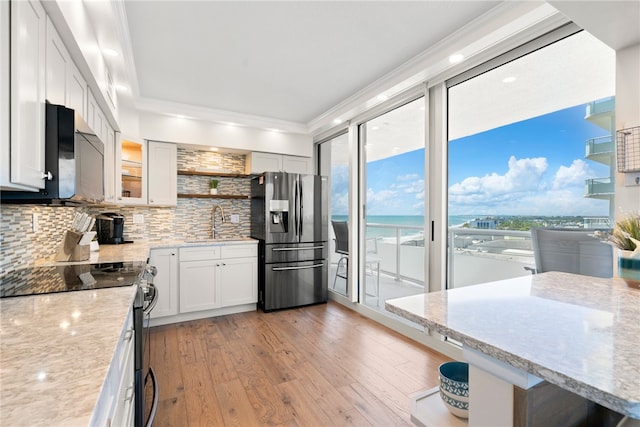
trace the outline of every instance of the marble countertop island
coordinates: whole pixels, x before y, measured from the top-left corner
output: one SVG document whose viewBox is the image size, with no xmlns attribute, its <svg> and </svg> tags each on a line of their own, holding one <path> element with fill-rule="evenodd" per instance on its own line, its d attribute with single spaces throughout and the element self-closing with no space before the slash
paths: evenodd
<svg viewBox="0 0 640 427">
<path fill-rule="evenodd" d="M 469 347 L 632 418 L 640 418 L 640 290 L 629 287 L 622 279 L 603 279 L 557 272 L 540 274 L 445 291 L 390 300 L 386 301 L 386 309 L 392 312 L 460 342 Z"/>
</svg>

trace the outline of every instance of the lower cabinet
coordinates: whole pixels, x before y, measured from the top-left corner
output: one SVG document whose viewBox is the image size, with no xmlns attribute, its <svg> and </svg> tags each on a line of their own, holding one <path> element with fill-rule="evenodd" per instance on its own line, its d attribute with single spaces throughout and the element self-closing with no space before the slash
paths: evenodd
<svg viewBox="0 0 640 427">
<path fill-rule="evenodd" d="M 218 269 L 218 274 L 216 278 L 221 285 L 219 286 L 220 294 L 220 302 L 221 306 L 229 306 L 253 303 L 257 303 L 257 258 L 238 258 L 234 259 L 226 259 L 222 260 L 221 265 Z"/>
<path fill-rule="evenodd" d="M 158 291 L 159 296 L 155 307 L 152 312 L 153 317 L 162 317 L 175 315 L 179 313 L 178 274 L 178 248 L 173 248 L 164 249 L 152 249 L 150 253 L 150 264 L 157 268 L 157 274 L 153 281 Z"/>
<path fill-rule="evenodd" d="M 184 261 L 180 262 L 180 313 L 191 312 L 217 308 L 219 307 L 219 300 L 216 279 L 217 268 L 220 262 L 216 260 L 203 260 L 199 261 Z"/>
<path fill-rule="evenodd" d="M 154 280 L 159 293 L 158 301 L 152 313 L 153 319 L 175 317 L 175 322 L 190 319 L 180 315 L 190 313 L 195 315 L 199 312 L 257 303 L 257 244 L 226 244 L 224 245 L 196 246 L 151 250 L 150 263 L 158 268 L 158 272 Z M 170 323 L 165 320 L 159 323 Z"/>
<path fill-rule="evenodd" d="M 134 342 L 133 311 L 131 310 L 128 316 L 117 347 L 106 377 L 104 385 L 96 406 L 92 425 L 101 426 L 134 426 L 134 418 L 135 389 L 134 380 Z"/>
</svg>

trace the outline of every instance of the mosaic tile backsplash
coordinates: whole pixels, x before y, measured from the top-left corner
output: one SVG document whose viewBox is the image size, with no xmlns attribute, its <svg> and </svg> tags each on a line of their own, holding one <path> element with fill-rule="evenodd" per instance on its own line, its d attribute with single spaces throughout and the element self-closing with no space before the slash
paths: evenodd
<svg viewBox="0 0 640 427">
<path fill-rule="evenodd" d="M 1 205 L 0 210 L 0 275 L 32 263 L 39 259 L 49 258 L 55 255 L 65 230 L 69 227 L 76 211 L 85 212 L 93 215 L 103 212 L 116 212 L 126 216 L 124 239 L 136 241 L 144 240 L 157 241 L 168 238 L 188 240 L 212 238 L 212 214 L 214 206 L 219 205 L 224 209 L 226 221 L 223 225 L 217 218 L 217 228 L 221 238 L 248 237 L 250 233 L 250 199 L 216 199 L 178 198 L 178 207 L 96 207 L 50 207 L 34 205 Z M 245 155 L 240 155 L 178 148 L 178 169 L 213 170 L 229 173 L 245 173 Z M 178 176 L 178 193 L 193 193 L 208 194 L 210 177 Z M 219 177 L 219 194 L 250 195 L 250 178 L 231 178 Z M 133 224 L 133 214 L 141 214 L 144 218 L 144 224 Z M 38 218 L 38 232 L 33 232 L 32 219 L 35 214 Z M 231 214 L 239 215 L 239 223 L 230 223 Z"/>
</svg>

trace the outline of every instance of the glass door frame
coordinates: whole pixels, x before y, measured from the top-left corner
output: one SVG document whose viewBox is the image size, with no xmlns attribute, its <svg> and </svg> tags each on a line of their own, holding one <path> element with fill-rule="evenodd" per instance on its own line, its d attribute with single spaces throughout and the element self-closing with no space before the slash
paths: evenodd
<svg viewBox="0 0 640 427">
<path fill-rule="evenodd" d="M 352 260 L 357 260 L 357 268 L 351 268 L 348 275 L 350 282 L 350 300 L 365 308 L 365 286 L 360 286 L 366 279 L 366 250 L 360 250 L 366 246 L 366 196 L 367 192 L 366 177 L 366 155 L 364 142 L 361 133 L 361 126 L 373 119 L 421 98 L 424 99 L 425 113 L 424 117 L 425 135 L 424 145 L 425 153 L 425 172 L 424 176 L 425 186 L 424 233 L 426 241 L 424 247 L 424 279 L 430 277 L 429 261 L 430 251 L 430 227 L 426 226 L 432 222 L 429 209 L 431 205 L 429 185 L 430 181 L 429 174 L 430 166 L 428 162 L 429 156 L 428 142 L 429 120 L 429 107 L 427 85 L 423 83 L 415 86 L 357 116 L 350 122 L 349 129 L 350 146 L 352 163 L 350 167 L 350 174 L 357 170 L 357 181 L 351 180 L 350 200 L 354 201 L 350 205 L 350 217 L 354 225 L 350 230 L 350 248 L 354 248 Z M 355 282 L 358 286 L 352 286 Z"/>
</svg>

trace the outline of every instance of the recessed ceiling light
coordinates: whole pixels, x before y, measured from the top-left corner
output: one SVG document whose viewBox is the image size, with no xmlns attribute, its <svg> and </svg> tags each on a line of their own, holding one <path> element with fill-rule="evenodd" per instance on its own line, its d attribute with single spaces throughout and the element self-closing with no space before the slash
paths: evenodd
<svg viewBox="0 0 640 427">
<path fill-rule="evenodd" d="M 229 126 L 235 127 L 236 125 L 237 127 L 237 123 L 231 122 L 226 122 L 225 124 Z"/>
<path fill-rule="evenodd" d="M 389 97 L 383 94 L 381 94 L 377 96 L 377 100 L 382 101 L 389 99 L 387 98 Z"/>
<path fill-rule="evenodd" d="M 116 90 L 123 92 L 125 92 L 129 90 L 128 86 L 121 84 L 116 84 L 115 86 Z"/>
<path fill-rule="evenodd" d="M 184 115 L 176 114 L 175 117 L 179 119 L 184 119 L 185 117 Z"/>
<path fill-rule="evenodd" d="M 449 57 L 449 62 L 453 64 L 459 63 L 463 61 L 464 59 L 464 55 L 460 54 L 454 54 Z"/>
<path fill-rule="evenodd" d="M 513 76 L 510 76 L 505 78 L 501 81 L 504 83 L 511 83 L 515 81 L 516 81 L 517 78 Z"/>
<path fill-rule="evenodd" d="M 333 122 L 334 124 L 338 124 L 342 123 L 342 120 L 340 119 L 334 119 Z"/>
<path fill-rule="evenodd" d="M 117 57 L 119 54 L 116 50 L 108 48 L 106 48 L 102 50 L 102 53 L 107 56 L 113 57 Z"/>
<path fill-rule="evenodd" d="M 267 131 L 274 132 L 282 132 L 282 130 L 277 128 L 266 128 Z"/>
<path fill-rule="evenodd" d="M 378 126 L 374 126 L 370 129 L 374 130 L 378 130 L 380 128 Z"/>
</svg>

